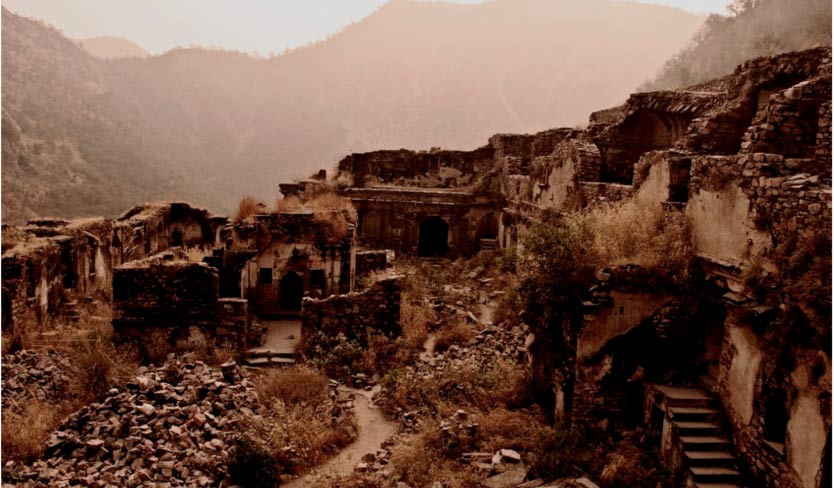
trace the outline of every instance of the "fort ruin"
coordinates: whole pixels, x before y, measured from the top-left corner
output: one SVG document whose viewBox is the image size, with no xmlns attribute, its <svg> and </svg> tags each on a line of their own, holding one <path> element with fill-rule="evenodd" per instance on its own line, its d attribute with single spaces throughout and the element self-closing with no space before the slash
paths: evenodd
<svg viewBox="0 0 834 488">
<path fill-rule="evenodd" d="M 815 488 L 831 485 L 831 313 L 814 305 L 829 283 L 792 283 L 790 251 L 808 245 L 813 259 L 815 241 L 831 234 L 831 48 L 816 49 L 748 61 L 729 76 L 685 90 L 634 94 L 621 106 L 593 113 L 586 129 L 554 129 L 530 135 L 497 134 L 475 151 L 389 150 L 350 155 L 341 160 L 330 182 L 319 178 L 280 186 L 286 197 L 329 184 L 354 205 L 358 218 L 334 237 L 313 211 L 268 212 L 236 222 L 181 202 L 139 206 L 115 220 L 36 220 L 19 229 L 4 229 L 18 237 L 3 253 L 3 335 L 9 337 L 31 327 L 47 327 L 57 317 L 72 317 L 79 303 L 94 297 L 112 304 L 114 331 L 141 344 L 153 330 L 167 344 L 226 343 L 242 353 L 254 345 L 253 322 L 289 314 L 301 318 L 302 330 L 359 335 L 366 326 L 392 336 L 399 335 L 400 287 L 398 277 L 385 277 L 362 288 L 360 278 L 388 265 L 384 250 L 430 258 L 472 256 L 481 250 L 516 249 L 547 209 L 568 213 L 612 202 L 636 201 L 687 219 L 698 268 L 688 282 L 667 287 L 648 280 L 639 267 L 625 265 L 601 270 L 587 297 L 583 327 L 570 338 L 570 368 L 558 366 L 541 335 L 527 345 L 541 401 L 556 419 L 569 419 L 603 431 L 606 418 L 619 416 L 645 428 L 668 466 L 683 473 L 690 487 L 740 486 L 750 480 L 769 486 Z"/>
</svg>

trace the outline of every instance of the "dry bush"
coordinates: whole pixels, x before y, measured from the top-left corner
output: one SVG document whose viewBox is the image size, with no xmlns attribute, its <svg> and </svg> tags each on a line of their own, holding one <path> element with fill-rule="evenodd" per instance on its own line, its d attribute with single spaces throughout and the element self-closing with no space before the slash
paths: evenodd
<svg viewBox="0 0 834 488">
<path fill-rule="evenodd" d="M 635 199 L 593 208 L 587 214 L 592 224 L 594 232 L 594 246 L 602 264 L 607 265 L 635 264 L 655 271 L 660 275 L 671 278 L 677 275 L 684 278 L 693 254 L 688 225 L 683 214 L 664 212 L 660 206 Z"/>
<path fill-rule="evenodd" d="M 137 366 L 134 356 L 129 349 L 117 350 L 113 345 L 111 336 L 106 332 L 95 330 L 89 333 L 85 339 L 76 343 L 76 347 L 70 352 L 70 360 L 73 365 L 74 393 L 80 398 L 86 398 L 90 400 L 97 400 L 103 397 L 108 390 L 134 376 Z"/>
<path fill-rule="evenodd" d="M 268 445 L 282 472 L 297 474 L 308 468 L 319 464 L 353 442 L 359 433 L 355 418 L 351 413 L 336 423 L 333 413 L 326 404 L 289 404 L 277 399 L 270 406 L 267 425 L 258 429 L 256 434 L 264 439 Z"/>
<path fill-rule="evenodd" d="M 10 460 L 17 460 L 27 463 L 32 462 L 43 454 L 46 443 L 50 435 L 58 426 L 64 417 L 81 405 L 74 402 L 49 403 L 38 400 L 31 400 L 22 406 L 22 410 L 18 413 L 13 409 L 5 409 L 2 415 L 2 462 L 5 463 Z"/>
<path fill-rule="evenodd" d="M 280 213 L 287 212 L 298 212 L 303 210 L 303 206 L 301 201 L 298 197 L 294 195 L 279 199 L 276 203 L 276 212 Z"/>
<path fill-rule="evenodd" d="M 447 350 L 453 345 L 463 345 L 474 337 L 475 333 L 469 325 L 462 320 L 454 319 L 451 323 L 445 325 L 438 333 L 436 337 L 435 348 L 435 352 L 442 352 Z"/>
<path fill-rule="evenodd" d="M 242 198 L 238 205 L 234 220 L 237 222 L 243 221 L 249 217 L 259 213 L 259 209 L 262 205 L 255 197 L 247 195 Z"/>
<path fill-rule="evenodd" d="M 599 478 L 601 488 L 641 488 L 647 486 L 681 486 L 677 483 L 673 483 L 671 474 L 661 466 L 651 460 L 656 459 L 656 453 L 650 454 L 636 445 L 632 440 L 627 437 L 619 442 L 608 456 L 604 467 L 601 471 Z"/>
<path fill-rule="evenodd" d="M 421 302 L 413 302 L 410 297 L 403 294 L 401 298 L 401 311 L 400 320 L 402 328 L 402 336 L 407 343 L 412 347 L 418 349 L 422 349 L 428 338 L 428 333 L 429 325 L 435 322 L 435 312 L 428 306 Z"/>
<path fill-rule="evenodd" d="M 260 401 L 266 405 L 271 405 L 276 399 L 292 405 L 304 403 L 310 404 L 322 401 L 327 398 L 328 379 L 318 371 L 304 366 L 294 366 L 286 369 L 270 370 L 255 378 L 254 382 Z"/>
<path fill-rule="evenodd" d="M 481 486 L 482 476 L 474 472 L 470 466 L 461 464 L 458 459 L 449 459 L 443 456 L 439 426 L 435 423 L 431 422 L 425 425 L 420 433 L 404 439 L 392 450 L 391 463 L 397 476 L 410 486 L 431 486 L 436 482 L 447 488 L 473 488 Z"/>
<path fill-rule="evenodd" d="M 532 451 L 536 446 L 536 440 L 542 429 L 546 428 L 545 420 L 541 412 L 533 411 L 512 411 L 505 408 L 499 407 L 477 418 L 478 424 L 477 441 L 479 450 L 486 452 L 491 452 L 501 449 L 507 448 L 525 452 Z"/>
<path fill-rule="evenodd" d="M 501 406 L 513 407 L 525 403 L 523 399 L 527 394 L 526 387 L 528 374 L 526 367 L 499 359 L 493 359 L 482 361 L 470 361 L 459 364 L 444 363 L 431 376 L 414 374 L 403 368 L 390 371 L 381 381 L 384 391 L 382 407 L 388 415 L 395 416 L 398 411 L 411 411 L 416 410 L 429 413 L 434 416 L 449 416 L 459 408 L 486 411 Z"/>
</svg>

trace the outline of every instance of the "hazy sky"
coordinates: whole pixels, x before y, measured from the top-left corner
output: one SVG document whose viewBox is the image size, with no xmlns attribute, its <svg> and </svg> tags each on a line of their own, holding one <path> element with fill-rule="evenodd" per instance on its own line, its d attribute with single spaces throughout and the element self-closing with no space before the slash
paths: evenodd
<svg viewBox="0 0 834 488">
<path fill-rule="evenodd" d="M 62 30 L 67 37 L 78 38 L 102 36 L 120 36 L 135 42 L 151 53 L 158 54 L 177 46 L 199 45 L 220 47 L 265 55 L 319 40 L 352 22 L 362 19 L 388 0 L 99 0 L 2 0 L 3 5 L 17 13 L 43 20 Z M 640 0 L 646 3 L 657 3 L 676 6 L 697 13 L 725 13 L 725 6 L 732 0 Z M 453 0 L 459 3 L 478 3 L 482 0 Z"/>
</svg>

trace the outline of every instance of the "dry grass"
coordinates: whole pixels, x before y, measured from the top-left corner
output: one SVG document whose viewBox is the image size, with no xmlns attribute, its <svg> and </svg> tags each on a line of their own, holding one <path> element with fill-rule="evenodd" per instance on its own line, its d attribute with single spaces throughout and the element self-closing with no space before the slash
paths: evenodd
<svg viewBox="0 0 834 488">
<path fill-rule="evenodd" d="M 253 379 L 260 402 L 268 408 L 266 425 L 252 426 L 252 436 L 265 441 L 281 472 L 297 474 L 308 468 L 319 464 L 352 442 L 357 436 L 357 426 L 352 414 L 338 420 L 344 414 L 335 409 L 328 400 L 328 380 L 321 372 L 305 366 L 295 366 L 285 369 L 266 371 Z"/>
<path fill-rule="evenodd" d="M 48 439 L 50 435 L 67 415 L 82 405 L 80 401 L 66 401 L 55 403 L 42 402 L 38 400 L 33 400 L 26 403 L 19 412 L 12 409 L 5 409 L 2 416 L 2 462 L 5 463 L 10 460 L 17 460 L 29 463 L 42 456 Z"/>
<path fill-rule="evenodd" d="M 443 352 L 447 350 L 453 345 L 462 345 L 469 341 L 476 335 L 470 326 L 461 319 L 453 318 L 451 323 L 446 324 L 438 333 L 436 337 L 435 348 L 435 352 Z"/>
<path fill-rule="evenodd" d="M 412 301 L 411 297 L 404 293 L 401 298 L 401 317 L 402 337 L 412 348 L 421 349 L 428 338 L 428 333 L 429 325 L 435 321 L 435 312 L 427 305 L 419 301 Z"/>
<path fill-rule="evenodd" d="M 427 423 L 419 434 L 406 438 L 393 449 L 391 457 L 391 463 L 397 476 L 408 485 L 427 487 L 432 486 L 436 482 L 447 488 L 471 488 L 480 487 L 483 477 L 477 474 L 469 467 L 460 463 L 458 459 L 449 459 L 443 456 L 442 443 L 439 429 L 437 423 Z"/>
<path fill-rule="evenodd" d="M 260 401 L 266 405 L 271 405 L 276 399 L 292 405 L 305 403 L 309 404 L 324 401 L 327 397 L 328 378 L 316 370 L 303 366 L 294 366 L 284 369 L 270 370 L 255 378 L 254 382 Z"/>
<path fill-rule="evenodd" d="M 594 229 L 594 244 L 601 263 L 606 265 L 634 264 L 668 275 L 687 270 L 693 252 L 689 231 L 685 217 L 681 214 L 664 212 L 659 206 L 632 199 L 624 202 L 597 207 L 586 213 Z"/>
<path fill-rule="evenodd" d="M 440 417 L 449 416 L 460 408 L 471 410 L 486 411 L 502 406 L 513 408 L 526 403 L 529 382 L 527 369 L 523 366 L 499 359 L 492 359 L 483 361 L 470 361 L 459 364 L 444 363 L 430 376 L 409 373 L 407 369 L 392 370 L 381 380 L 385 391 L 382 407 L 388 415 L 395 416 L 397 412 L 418 410 Z"/>
<path fill-rule="evenodd" d="M 262 204 L 254 197 L 248 195 L 243 197 L 239 203 L 235 216 L 235 221 L 239 222 L 244 220 L 251 216 L 255 215 L 259 212 L 259 208 Z"/>
<path fill-rule="evenodd" d="M 290 196 L 277 200 L 275 208 L 275 211 L 279 213 L 290 212 L 298 212 L 303 210 L 303 205 L 300 199 L 296 196 Z"/>
<path fill-rule="evenodd" d="M 297 196 L 292 196 L 280 199 L 276 203 L 275 213 L 308 211 L 313 213 L 314 220 L 321 226 L 324 238 L 329 242 L 335 242 L 341 240 L 347 233 L 350 224 L 357 221 L 357 212 L 349 200 L 338 195 L 333 188 L 327 185 L 323 185 L 310 188 Z"/>
</svg>

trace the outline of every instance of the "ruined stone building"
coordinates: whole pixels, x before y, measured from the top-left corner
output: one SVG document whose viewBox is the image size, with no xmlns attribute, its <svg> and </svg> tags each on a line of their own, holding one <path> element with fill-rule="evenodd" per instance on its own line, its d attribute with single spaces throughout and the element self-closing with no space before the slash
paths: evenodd
<svg viewBox="0 0 834 488">
<path fill-rule="evenodd" d="M 632 266 L 605 271 L 589 293 L 585 326 L 574 340 L 574 370 L 548 386 L 556 417 L 568 414 L 592 425 L 607 418 L 638 418 L 655 434 L 666 460 L 700 486 L 756 480 L 768 486 L 830 487 L 831 419 L 830 303 L 816 304 L 818 297 L 830 297 L 830 284 L 815 279 L 799 261 L 830 256 L 831 212 L 831 51 L 828 47 L 748 61 L 727 77 L 684 90 L 633 94 L 624 105 L 592 114 L 587 129 L 555 129 L 531 135 L 497 135 L 475 151 L 381 151 L 347 156 L 338 165 L 338 179 L 353 182 L 343 193 L 358 208 L 358 242 L 423 255 L 467 255 L 483 249 L 516 247 L 544 209 L 572 211 L 600 203 L 633 199 L 684 215 L 689 223 L 698 267 L 691 283 L 674 288 L 658 286 Z M 534 368 L 548 368 L 546 351 L 537 351 L 533 343 Z"/>
<path fill-rule="evenodd" d="M 29 323 L 45 323 L 85 297 L 113 294 L 113 327 L 136 331 L 149 327 L 182 328 L 176 339 L 190 340 L 193 328 L 240 344 L 252 317 L 291 314 L 300 316 L 305 328 L 348 334 L 367 324 L 398 334 L 400 284 L 389 277 L 360 290 L 355 275 L 385 264 L 380 248 L 429 257 L 471 255 L 482 249 L 515 249 L 546 208 L 569 212 L 600 204 L 634 199 L 686 219 L 697 259 L 688 283 L 660 284 L 637 266 L 621 266 L 600 271 L 587 296 L 583 326 L 570 339 L 571 367 L 557 371 L 542 336 L 529 346 L 552 415 L 604 431 L 613 420 L 643 425 L 669 465 L 680 472 L 689 486 L 765 486 L 813 488 L 831 486 L 831 288 L 816 271 L 820 261 L 830 269 L 831 213 L 831 48 L 816 49 L 748 61 L 727 77 L 683 90 L 633 94 L 623 105 L 591 114 L 587 129 L 554 129 L 530 135 L 497 134 L 475 151 L 389 150 L 350 155 L 339 162 L 336 178 L 359 218 L 334 234 L 326 214 L 305 211 L 265 213 L 235 223 L 181 203 L 139 206 L 116 220 L 39 220 L 15 231 L 15 241 L 3 250 L 3 334 L 9 334 Z M 285 196 L 321 181 L 282 185 Z M 204 249 L 205 258 L 188 260 L 184 248 Z"/>
</svg>

